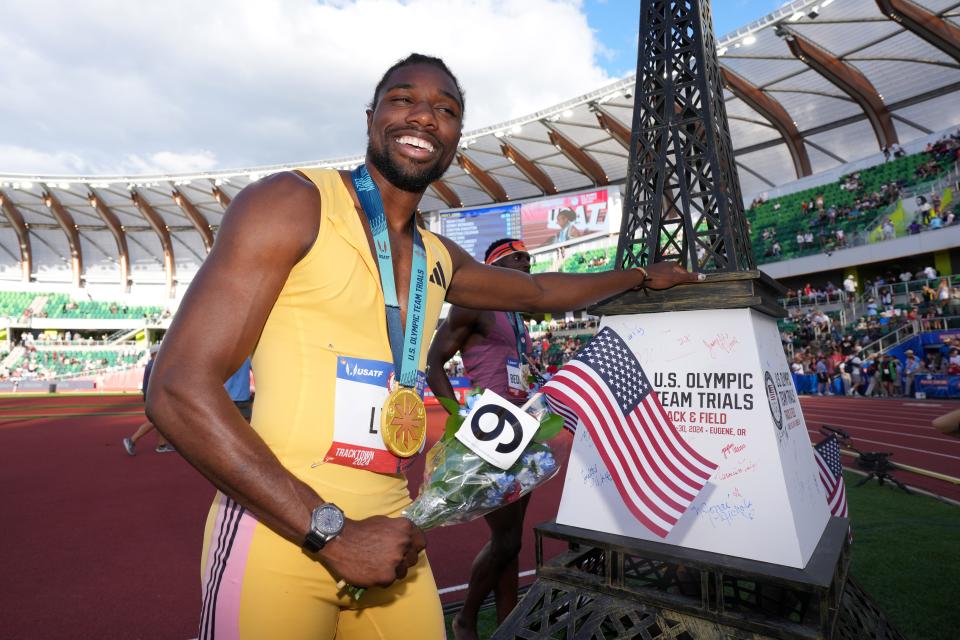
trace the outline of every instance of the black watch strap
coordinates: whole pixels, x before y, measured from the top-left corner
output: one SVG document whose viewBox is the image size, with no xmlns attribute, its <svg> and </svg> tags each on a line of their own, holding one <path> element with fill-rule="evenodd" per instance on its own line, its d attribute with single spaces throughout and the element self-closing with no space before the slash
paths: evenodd
<svg viewBox="0 0 960 640">
<path fill-rule="evenodd" d="M 314 531 L 310 531 L 306 536 L 301 547 L 310 553 L 315 553 L 323 549 L 328 541 L 329 540 L 325 536 Z"/>
</svg>

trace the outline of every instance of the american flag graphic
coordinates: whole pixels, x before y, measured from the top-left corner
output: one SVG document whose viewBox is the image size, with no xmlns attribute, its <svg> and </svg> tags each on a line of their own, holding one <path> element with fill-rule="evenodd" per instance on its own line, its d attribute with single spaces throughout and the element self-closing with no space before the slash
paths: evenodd
<svg viewBox="0 0 960 640">
<path fill-rule="evenodd" d="M 577 415 L 563 404 L 555 400 L 549 395 L 544 395 L 548 407 L 551 412 L 563 418 L 563 428 L 575 433 L 579 419 Z"/>
<path fill-rule="evenodd" d="M 718 466 L 701 456 L 679 435 L 631 349 L 613 329 L 605 327 L 541 389 L 555 406 L 564 408 L 560 415 L 572 414 L 581 420 L 588 431 L 627 508 L 646 527 L 660 537 L 666 537 Z"/>
<path fill-rule="evenodd" d="M 832 515 L 840 517 L 847 517 L 848 512 L 841 466 L 839 441 L 833 434 L 814 446 L 814 453 L 819 472 L 819 476 L 826 492 L 828 505 Z"/>
</svg>

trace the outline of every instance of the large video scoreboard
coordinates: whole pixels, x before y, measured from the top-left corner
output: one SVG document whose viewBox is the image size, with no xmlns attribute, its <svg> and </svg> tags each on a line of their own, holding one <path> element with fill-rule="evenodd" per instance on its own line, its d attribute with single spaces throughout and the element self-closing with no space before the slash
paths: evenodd
<svg viewBox="0 0 960 640">
<path fill-rule="evenodd" d="M 440 226 L 440 233 L 455 242 L 479 261 L 483 262 L 484 252 L 492 241 L 507 237 L 521 238 L 522 234 L 519 203 L 492 207 L 442 212 L 439 214 Z"/>
</svg>

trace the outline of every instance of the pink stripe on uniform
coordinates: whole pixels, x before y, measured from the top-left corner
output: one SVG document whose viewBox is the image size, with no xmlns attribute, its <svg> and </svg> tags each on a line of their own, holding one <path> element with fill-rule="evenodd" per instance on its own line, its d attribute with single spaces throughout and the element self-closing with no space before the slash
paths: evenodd
<svg viewBox="0 0 960 640">
<path fill-rule="evenodd" d="M 249 550 L 257 521 L 248 511 L 244 510 L 229 554 L 226 567 L 219 586 L 216 603 L 216 636 L 218 640 L 240 640 L 240 602 L 244 576 L 246 569 Z"/>
</svg>

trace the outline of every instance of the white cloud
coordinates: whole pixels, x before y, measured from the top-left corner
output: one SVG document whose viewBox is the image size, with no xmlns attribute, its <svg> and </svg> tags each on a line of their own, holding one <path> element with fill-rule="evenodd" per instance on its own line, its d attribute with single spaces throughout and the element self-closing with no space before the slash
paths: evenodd
<svg viewBox="0 0 960 640">
<path fill-rule="evenodd" d="M 216 168 L 217 162 L 215 154 L 210 151 L 204 151 L 193 153 L 182 153 L 167 151 L 161 151 L 145 157 L 137 155 L 128 155 L 116 168 L 98 172 L 104 174 L 157 174 L 172 173 L 176 174 L 207 171 Z"/>
<path fill-rule="evenodd" d="M 467 130 L 529 113 L 592 89 L 610 80 L 596 61 L 605 53 L 587 23 L 581 3 L 573 0 L 289 0 L 258 1 L 210 0 L 198 4 L 184 0 L 150 3 L 108 0 L 87 3 L 22 1 L 5 3 L 4 19 L 0 24 L 0 77 L 4 78 L 0 111 L 0 172 L 102 172 L 109 169 L 170 171 L 233 167 L 329 158 L 362 153 L 365 143 L 363 110 L 381 73 L 394 61 L 414 50 L 444 57 L 467 91 Z M 50 167 L 37 166 L 48 158 Z"/>
<path fill-rule="evenodd" d="M 45 152 L 16 145 L 0 144 L 0 167 L 9 167 L 13 169 L 12 173 L 34 174 L 41 175 L 67 175 L 76 174 L 84 171 L 86 167 L 84 159 L 77 155 L 67 152 Z"/>
</svg>

